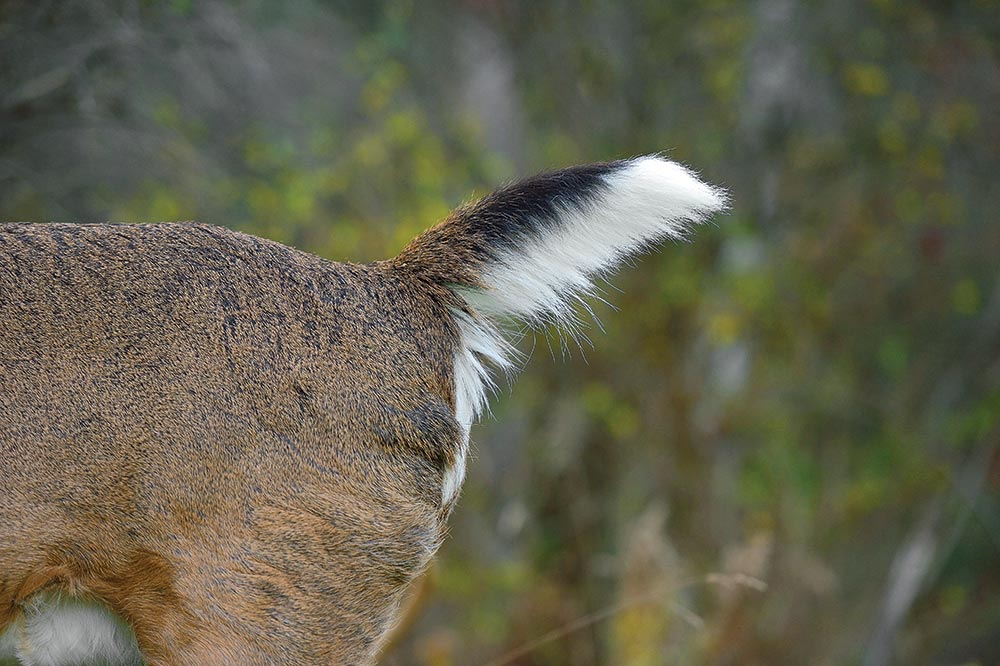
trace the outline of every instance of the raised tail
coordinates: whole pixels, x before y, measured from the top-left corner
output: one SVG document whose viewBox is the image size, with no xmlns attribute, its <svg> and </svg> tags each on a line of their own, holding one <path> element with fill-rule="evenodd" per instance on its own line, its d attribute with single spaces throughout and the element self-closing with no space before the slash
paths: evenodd
<svg viewBox="0 0 1000 666">
<path fill-rule="evenodd" d="M 496 324 L 503 318 L 521 319 L 534 326 L 552 323 L 572 329 L 576 323 L 574 306 L 595 292 L 594 280 L 613 271 L 623 261 L 662 240 L 683 238 L 691 227 L 727 207 L 727 193 L 705 183 L 685 167 L 655 155 L 574 167 L 541 175 L 501 188 L 473 204 L 455 210 L 447 219 L 415 239 L 393 262 L 427 280 L 450 286 L 461 298 L 463 306 L 453 311 L 461 338 L 454 365 L 457 421 L 466 429 L 486 405 L 486 389 L 491 383 L 488 365 L 509 369 L 512 348 Z M 460 465 L 446 480 L 443 498 L 448 501 L 456 495 L 464 474 L 464 450 Z"/>
</svg>

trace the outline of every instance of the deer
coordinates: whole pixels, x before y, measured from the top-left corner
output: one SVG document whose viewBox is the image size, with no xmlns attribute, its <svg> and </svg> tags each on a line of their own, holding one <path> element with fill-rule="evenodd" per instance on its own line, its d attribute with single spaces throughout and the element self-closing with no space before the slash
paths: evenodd
<svg viewBox="0 0 1000 666">
<path fill-rule="evenodd" d="M 726 191 L 705 183 L 689 169 L 658 154 L 565 168 L 501 187 L 477 202 L 461 206 L 390 259 L 366 264 L 332 262 L 278 243 L 215 226 L 192 223 L 122 224 L 0 224 L 0 664 L 129 666 L 374 664 L 397 615 L 403 594 L 438 550 L 465 476 L 471 426 L 486 407 L 496 373 L 511 371 L 517 354 L 509 323 L 573 328 L 600 278 L 661 242 L 682 237 L 728 205 Z"/>
</svg>

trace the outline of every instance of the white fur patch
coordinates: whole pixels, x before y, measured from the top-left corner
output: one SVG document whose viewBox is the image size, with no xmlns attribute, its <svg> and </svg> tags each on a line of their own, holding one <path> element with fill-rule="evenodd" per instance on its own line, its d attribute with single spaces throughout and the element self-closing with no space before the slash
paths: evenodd
<svg viewBox="0 0 1000 666">
<path fill-rule="evenodd" d="M 553 323 L 573 332 L 578 325 L 574 305 L 588 307 L 584 299 L 595 294 L 594 279 L 611 272 L 619 263 L 651 242 L 683 238 L 688 228 L 726 207 L 726 192 L 701 182 L 694 173 L 683 166 L 657 156 L 639 157 L 603 177 L 608 189 L 580 209 L 564 208 L 556 219 L 542 226 L 545 230 L 485 268 L 482 279 L 487 288 L 478 291 L 458 290 L 474 314 L 455 313 L 461 336 L 461 344 L 455 360 L 456 417 L 465 432 L 455 465 L 446 471 L 442 499 L 446 505 L 458 495 L 465 473 L 465 459 L 469 450 L 468 432 L 471 424 L 486 407 L 488 390 L 494 386 L 488 364 L 510 371 L 513 346 L 501 335 L 495 318 L 519 318 L 536 327 Z"/>
<path fill-rule="evenodd" d="M 25 666 L 139 666 L 143 661 L 134 635 L 126 622 L 99 602 L 74 597 L 55 591 L 43 591 L 30 598 L 16 619 L 0 631 L 0 663 L 8 661 Z"/>
<path fill-rule="evenodd" d="M 453 316 L 460 333 L 460 342 L 453 366 L 455 389 L 455 408 L 456 418 L 462 430 L 462 436 L 454 465 L 445 471 L 442 490 L 442 504 L 446 505 L 457 497 L 465 476 L 466 461 L 469 450 L 469 435 L 472 422 L 486 407 L 487 390 L 496 387 L 489 373 L 488 362 L 504 371 L 510 371 L 516 351 L 489 320 L 472 316 L 460 311 L 452 311 Z"/>
</svg>

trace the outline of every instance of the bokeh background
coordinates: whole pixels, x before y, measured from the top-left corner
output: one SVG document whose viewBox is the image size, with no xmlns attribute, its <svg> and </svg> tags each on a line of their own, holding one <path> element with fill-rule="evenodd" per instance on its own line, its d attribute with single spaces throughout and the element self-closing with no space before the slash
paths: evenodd
<svg viewBox="0 0 1000 666">
<path fill-rule="evenodd" d="M 662 151 L 732 190 L 734 207 L 689 244 L 668 246 L 613 279 L 596 311 L 603 325 L 579 348 L 546 331 L 522 341 L 531 358 L 513 389 L 502 388 L 490 417 L 474 429 L 475 459 L 451 531 L 409 620 L 383 661 L 391 665 L 800 664 L 1000 664 L 1000 6 L 996 1 L 792 0 L 381 1 L 37 0 L 0 3 L 0 217 L 7 220 L 116 221 L 200 220 L 252 232 L 337 260 L 367 261 L 390 256 L 452 207 L 509 179 L 568 164 Z"/>
</svg>

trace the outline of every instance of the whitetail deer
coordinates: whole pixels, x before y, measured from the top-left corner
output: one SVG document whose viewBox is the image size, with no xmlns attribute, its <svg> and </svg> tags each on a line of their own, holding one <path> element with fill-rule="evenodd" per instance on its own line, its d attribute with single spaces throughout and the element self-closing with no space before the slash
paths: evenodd
<svg viewBox="0 0 1000 666">
<path fill-rule="evenodd" d="M 419 236 L 394 259 L 365 265 L 334 263 L 260 238 L 198 224 L 114 225 L 0 225 L 0 662 L 43 666 L 94 664 L 209 665 L 372 664 L 403 593 L 437 549 L 464 478 L 470 426 L 484 406 L 490 366 L 508 368 L 511 348 L 496 323 L 507 316 L 533 323 L 572 323 L 575 303 L 593 291 L 593 280 L 657 240 L 675 238 L 725 205 L 725 195 L 673 162 L 653 156 L 565 169 L 504 187 Z"/>
</svg>

